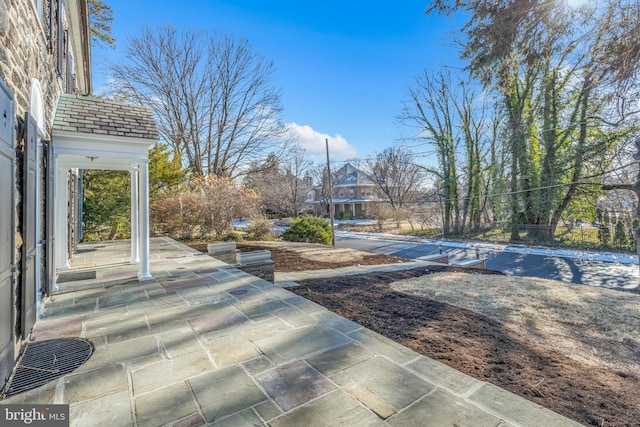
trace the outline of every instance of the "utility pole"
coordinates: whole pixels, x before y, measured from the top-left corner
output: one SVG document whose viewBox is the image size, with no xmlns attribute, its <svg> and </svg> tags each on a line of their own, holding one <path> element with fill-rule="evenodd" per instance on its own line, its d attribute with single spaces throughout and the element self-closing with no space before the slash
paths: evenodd
<svg viewBox="0 0 640 427">
<path fill-rule="evenodd" d="M 332 179 L 330 166 L 329 151 L 328 138 L 325 139 L 326 144 L 327 166 L 328 184 L 329 206 L 329 211 L 331 228 L 332 242 L 332 246 L 336 247 L 335 246 L 334 218 L 334 208 L 332 194 Z"/>
</svg>

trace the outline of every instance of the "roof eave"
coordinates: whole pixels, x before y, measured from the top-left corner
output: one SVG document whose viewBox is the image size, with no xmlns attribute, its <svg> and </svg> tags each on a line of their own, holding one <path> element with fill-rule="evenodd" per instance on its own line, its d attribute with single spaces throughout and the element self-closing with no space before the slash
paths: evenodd
<svg viewBox="0 0 640 427">
<path fill-rule="evenodd" d="M 88 0 L 72 0 L 65 2 L 67 5 L 67 14 L 69 21 L 71 44 L 76 66 L 76 72 L 79 94 L 84 95 L 89 95 L 92 91 L 91 62 L 89 10 L 88 9 Z"/>
</svg>

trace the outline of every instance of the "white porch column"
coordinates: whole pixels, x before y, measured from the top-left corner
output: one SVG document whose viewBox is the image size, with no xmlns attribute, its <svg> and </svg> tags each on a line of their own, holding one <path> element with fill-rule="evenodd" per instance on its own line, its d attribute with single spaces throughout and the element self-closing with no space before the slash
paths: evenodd
<svg viewBox="0 0 640 427">
<path fill-rule="evenodd" d="M 66 269 L 70 268 L 67 248 L 67 226 L 68 228 L 67 217 L 68 198 L 67 189 L 67 169 L 57 167 L 57 155 L 54 159 L 55 180 L 54 191 L 54 223 L 55 245 L 55 265 L 56 269 Z"/>
<path fill-rule="evenodd" d="M 140 213 L 139 218 L 140 222 L 139 226 L 140 248 L 141 257 L 140 270 L 137 277 L 141 280 L 146 280 L 151 279 L 149 260 L 149 195 L 148 172 L 149 159 L 144 159 L 140 161 L 139 183 L 140 195 L 139 201 Z"/>
<path fill-rule="evenodd" d="M 136 264 L 140 263 L 139 248 L 140 237 L 139 232 L 139 208 L 138 185 L 139 181 L 138 174 L 139 176 L 138 169 L 139 167 L 137 162 L 132 162 L 132 165 L 130 173 L 131 179 L 131 257 L 130 264 Z"/>
</svg>

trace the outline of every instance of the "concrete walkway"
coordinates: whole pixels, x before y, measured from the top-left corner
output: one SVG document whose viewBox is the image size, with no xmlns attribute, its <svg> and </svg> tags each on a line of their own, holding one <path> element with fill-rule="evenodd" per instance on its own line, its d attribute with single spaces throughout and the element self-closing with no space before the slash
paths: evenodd
<svg viewBox="0 0 640 427">
<path fill-rule="evenodd" d="M 494 386 L 472 378 L 414 352 L 282 288 L 239 271 L 170 239 L 151 239 L 151 271 L 155 279 L 139 284 L 136 267 L 127 264 L 129 243 L 125 241 L 82 244 L 58 291 L 45 306 L 35 331 L 36 341 L 59 337 L 83 337 L 92 341 L 96 351 L 83 367 L 45 386 L 2 401 L 0 403 L 70 403 L 71 426 L 570 426 L 579 424 Z"/>
<path fill-rule="evenodd" d="M 433 265 L 443 265 L 427 261 L 415 261 L 395 264 L 371 265 L 361 265 L 329 269 L 288 272 L 275 272 L 275 283 L 280 286 L 285 287 L 299 285 L 295 282 L 302 280 L 316 278 L 324 278 L 363 274 L 374 272 L 388 272 L 397 271 Z"/>
</svg>

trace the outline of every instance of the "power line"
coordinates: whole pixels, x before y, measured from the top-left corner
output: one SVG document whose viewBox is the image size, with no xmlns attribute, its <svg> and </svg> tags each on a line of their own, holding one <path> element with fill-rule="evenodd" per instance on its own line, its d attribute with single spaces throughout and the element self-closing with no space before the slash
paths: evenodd
<svg viewBox="0 0 640 427">
<path fill-rule="evenodd" d="M 599 182 L 594 182 L 594 181 L 605 175 L 625 168 L 632 165 L 636 165 L 638 162 L 631 162 L 616 168 L 606 171 L 605 171 L 595 176 L 582 180 L 550 185 L 514 191 L 487 194 L 478 196 L 470 196 L 453 199 L 443 199 L 443 201 L 461 201 L 479 198 L 479 199 L 499 196 L 503 196 L 519 194 L 555 188 L 565 187 L 583 184 L 602 184 Z"/>
</svg>

